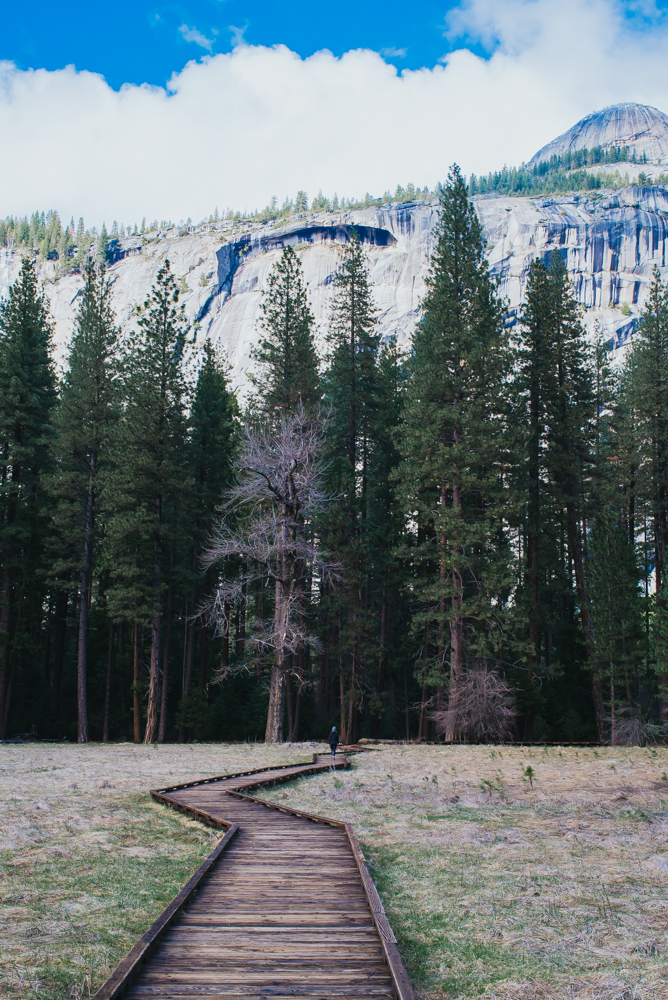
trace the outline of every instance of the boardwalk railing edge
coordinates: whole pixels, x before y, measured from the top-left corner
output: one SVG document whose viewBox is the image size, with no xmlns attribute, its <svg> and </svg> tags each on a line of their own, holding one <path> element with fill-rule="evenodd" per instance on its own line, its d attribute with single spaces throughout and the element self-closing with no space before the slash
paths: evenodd
<svg viewBox="0 0 668 1000">
<path fill-rule="evenodd" d="M 252 769 L 248 771 L 227 773 L 222 775 L 200 779 L 150 791 L 152 796 L 155 793 L 166 793 L 218 782 L 234 778 L 250 776 L 259 773 L 264 773 L 268 771 L 283 770 L 287 767 L 305 767 L 316 763 L 317 757 L 323 756 L 323 752 L 314 752 L 311 761 L 297 762 L 292 764 L 274 765 Z M 338 751 L 343 757 L 350 753 L 363 752 L 366 748 L 350 748 L 345 751 Z"/>
<path fill-rule="evenodd" d="M 238 832 L 239 826 L 177 801 L 168 793 L 205 784 L 295 767 L 301 770 L 301 775 L 320 773 L 350 766 L 345 756 L 332 764 L 316 764 L 317 757 L 323 754 L 313 753 L 313 763 L 278 765 L 204 779 L 149 791 L 153 799 L 215 828 L 229 827 L 227 832 L 184 887 L 159 916 L 95 994 L 91 1000 L 121 1000 L 143 964 L 152 952 L 159 938 L 190 901 Z M 345 830 L 362 883 L 391 977 L 395 1000 L 415 1000 L 415 994 L 381 900 L 369 871 L 357 838 L 350 824 L 329 818 L 297 810 L 244 793 L 241 789 L 293 780 L 300 774 L 292 774 L 269 781 L 253 782 L 227 790 L 225 794 L 248 800 L 273 810 Z"/>
<path fill-rule="evenodd" d="M 160 936 L 191 901 L 204 880 L 236 835 L 239 829 L 238 824 L 224 824 L 230 827 L 228 831 L 178 894 L 168 905 L 120 963 L 112 974 L 94 995 L 94 1000 L 120 1000 L 142 965 L 152 952 Z"/>
<path fill-rule="evenodd" d="M 385 912 L 383 904 L 371 875 L 357 838 L 350 824 L 346 823 L 345 828 L 362 881 L 372 915 L 382 946 L 386 962 L 391 973 L 396 1000 L 415 1000 L 415 993 L 397 945 L 397 941 Z"/>
</svg>

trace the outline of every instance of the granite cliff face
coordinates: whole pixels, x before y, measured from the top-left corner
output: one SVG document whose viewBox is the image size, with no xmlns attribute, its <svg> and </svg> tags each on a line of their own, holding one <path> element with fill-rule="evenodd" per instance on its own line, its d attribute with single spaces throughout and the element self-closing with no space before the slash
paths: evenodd
<svg viewBox="0 0 668 1000">
<path fill-rule="evenodd" d="M 339 251 L 354 225 L 366 248 L 382 334 L 407 346 L 419 315 L 437 215 L 437 204 L 420 203 L 332 215 L 304 215 L 288 226 L 256 225 L 242 231 L 229 223 L 206 227 L 182 237 L 174 231 L 163 232 L 150 242 L 135 238 L 120 242 L 116 261 L 109 269 L 118 321 L 126 327 L 133 323 L 135 305 L 143 302 L 165 258 L 169 259 L 182 288 L 186 312 L 193 328 L 190 349 L 195 363 L 198 345 L 208 338 L 228 355 L 235 383 L 242 391 L 247 384 L 251 346 L 258 340 L 257 323 L 262 292 L 270 270 L 284 245 L 294 245 L 302 261 L 322 347 L 326 330 Z M 667 278 L 668 190 L 662 187 L 630 186 L 619 191 L 532 199 L 485 196 L 475 202 L 486 235 L 490 264 L 514 320 L 523 299 L 530 263 L 537 255 L 544 258 L 556 250 L 563 256 L 590 331 L 598 326 L 614 351 L 623 346 L 636 327 L 655 265 Z M 51 304 L 59 361 L 64 358 L 82 285 L 81 275 L 70 275 L 56 280 L 53 262 L 39 264 L 40 278 Z M 0 294 L 4 295 L 18 273 L 21 256 L 10 249 L 0 251 Z"/>
<path fill-rule="evenodd" d="M 626 146 L 640 158 L 644 155 L 649 163 L 668 163 L 668 115 L 652 107 L 633 103 L 622 103 L 604 109 L 587 116 L 537 152 L 530 161 L 530 165 L 548 160 L 554 155 L 559 156 L 575 150 L 600 146 L 605 149 Z"/>
</svg>

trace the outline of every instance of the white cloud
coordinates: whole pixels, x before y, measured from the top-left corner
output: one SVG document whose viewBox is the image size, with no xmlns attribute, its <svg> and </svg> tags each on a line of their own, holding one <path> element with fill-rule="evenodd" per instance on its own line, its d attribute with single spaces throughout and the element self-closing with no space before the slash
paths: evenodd
<svg viewBox="0 0 668 1000">
<path fill-rule="evenodd" d="M 214 37 L 210 39 L 208 38 L 196 28 L 184 24 L 179 27 L 179 31 L 185 41 L 193 43 L 211 52 L 218 31 L 214 28 L 212 32 Z"/>
<path fill-rule="evenodd" d="M 386 58 L 405 58 L 407 54 L 407 48 L 387 47 L 389 48 L 383 48 L 379 50 L 380 55 Z"/>
<path fill-rule="evenodd" d="M 238 44 L 232 52 L 189 63 L 165 88 L 127 85 L 115 93 L 99 75 L 73 69 L 22 71 L 9 63 L 0 63 L 0 133 L 4 142 L 0 173 L 0 215 L 54 206 L 65 216 L 83 214 L 91 222 L 204 216 L 216 205 L 251 209 L 300 190 L 352 196 L 394 188 L 398 182 L 434 185 L 456 160 L 465 172 L 480 172 L 528 159 L 537 149 L 590 111 L 621 100 L 634 100 L 668 110 L 668 65 L 664 57 L 668 33 L 661 17 L 646 4 L 639 19 L 628 21 L 616 0 L 464 0 L 447 21 L 450 35 L 482 40 L 494 53 L 485 61 L 463 46 L 434 68 L 399 73 L 377 53 L 358 49 L 337 58 L 325 50 L 303 60 L 283 46 L 269 48 Z"/>
</svg>

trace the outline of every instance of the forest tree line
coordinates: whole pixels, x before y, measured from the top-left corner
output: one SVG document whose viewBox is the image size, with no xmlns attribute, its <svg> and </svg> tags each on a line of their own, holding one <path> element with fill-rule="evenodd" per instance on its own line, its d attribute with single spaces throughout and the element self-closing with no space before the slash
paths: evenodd
<svg viewBox="0 0 668 1000">
<path fill-rule="evenodd" d="M 507 314 L 488 270 L 483 233 L 462 175 L 455 166 L 444 186 L 422 313 L 408 352 L 380 338 L 364 248 L 354 234 L 342 248 L 322 353 L 316 349 L 316 330 L 298 254 L 289 246 L 278 256 L 264 291 L 249 395 L 242 408 L 231 389 L 225 360 L 205 343 L 194 376 L 185 361 L 190 332 L 179 299 L 179 283 L 166 260 L 132 330 L 118 329 L 104 263 L 88 260 L 65 371 L 58 377 L 53 360 L 51 319 L 36 279 L 34 254 L 25 253 L 20 274 L 0 308 L 0 737 L 33 732 L 52 738 L 147 741 L 322 738 L 334 722 L 346 743 L 363 736 L 467 741 L 556 740 L 643 742 L 665 737 L 668 720 L 668 291 L 656 271 L 638 331 L 623 362 L 613 372 L 602 340 L 588 341 L 560 254 L 534 260 L 518 321 Z"/>
</svg>

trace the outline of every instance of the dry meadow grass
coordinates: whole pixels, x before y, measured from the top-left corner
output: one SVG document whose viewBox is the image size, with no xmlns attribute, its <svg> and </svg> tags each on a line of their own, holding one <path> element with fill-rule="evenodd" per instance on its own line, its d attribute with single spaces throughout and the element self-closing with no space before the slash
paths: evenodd
<svg viewBox="0 0 668 1000">
<path fill-rule="evenodd" d="M 407 965 L 424 998 L 444 1000 L 666 1000 L 668 991 L 668 748 L 610 748 L 413 747 L 387 747 L 354 757 L 352 771 L 307 778 L 266 791 L 266 796 L 293 807 L 352 822 L 363 844 Z M 529 766 L 535 774 L 532 782 L 524 776 Z"/>
<path fill-rule="evenodd" d="M 203 777 L 310 758 L 314 746 L 214 745 L 61 745 L 29 744 L 0 746 L 0 995 L 14 1000 L 24 997 L 87 999 L 191 875 L 211 849 L 217 833 L 151 800 L 146 790 Z"/>
<path fill-rule="evenodd" d="M 463 747 L 391 747 L 354 757 L 352 771 L 305 779 L 267 791 L 267 796 L 298 808 L 351 821 L 364 845 L 409 969 L 425 1000 L 666 1000 L 668 996 L 668 749 L 609 748 L 591 749 Z M 33 745 L 0 747 L 0 996 L 86 999 L 211 850 L 211 830 L 150 801 L 146 790 L 214 774 L 309 759 L 314 746 L 214 745 L 164 746 Z M 523 776 L 528 765 L 536 772 L 532 783 Z"/>
</svg>

